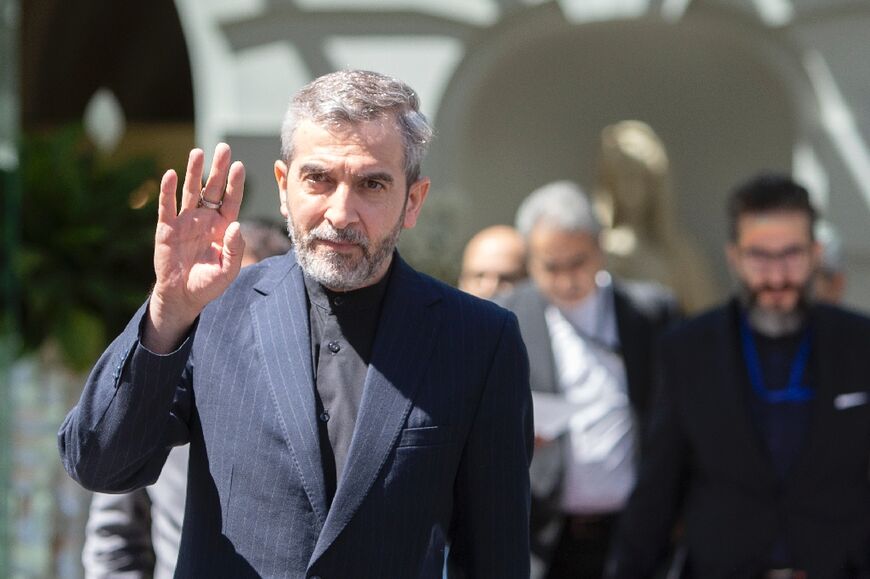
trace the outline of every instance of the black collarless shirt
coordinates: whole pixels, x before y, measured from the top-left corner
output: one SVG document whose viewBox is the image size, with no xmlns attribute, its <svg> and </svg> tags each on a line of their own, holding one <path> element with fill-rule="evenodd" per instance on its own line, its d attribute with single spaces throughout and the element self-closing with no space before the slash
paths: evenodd
<svg viewBox="0 0 870 579">
<path fill-rule="evenodd" d="M 346 292 L 333 292 L 305 275 L 304 279 L 309 305 L 309 317 L 312 359 L 315 377 L 315 390 L 321 454 L 328 500 L 331 504 L 345 465 L 355 426 L 380 315 L 381 306 L 392 269 L 379 282 L 371 286 Z"/>
<path fill-rule="evenodd" d="M 780 480 L 785 480 L 805 444 L 810 424 L 812 407 L 809 401 L 797 401 L 776 403 L 768 402 L 753 392 L 750 405 L 753 420 L 761 435 L 775 470 Z M 771 338 L 752 331 L 758 353 L 765 387 L 772 391 L 784 390 L 788 384 L 794 361 L 804 334 L 804 329 L 797 332 L 776 338 Z M 811 355 L 802 378 L 802 385 L 813 388 L 815 383 L 815 358 Z"/>
</svg>

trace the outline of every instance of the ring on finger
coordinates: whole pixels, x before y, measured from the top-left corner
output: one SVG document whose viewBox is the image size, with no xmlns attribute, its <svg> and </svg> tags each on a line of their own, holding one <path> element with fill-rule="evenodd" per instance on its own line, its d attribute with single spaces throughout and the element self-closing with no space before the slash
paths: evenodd
<svg viewBox="0 0 870 579">
<path fill-rule="evenodd" d="M 222 199 L 216 202 L 210 201 L 204 198 L 204 187 L 200 192 L 199 196 L 199 200 L 196 207 L 204 207 L 213 210 L 217 210 L 221 208 L 223 201 Z"/>
</svg>

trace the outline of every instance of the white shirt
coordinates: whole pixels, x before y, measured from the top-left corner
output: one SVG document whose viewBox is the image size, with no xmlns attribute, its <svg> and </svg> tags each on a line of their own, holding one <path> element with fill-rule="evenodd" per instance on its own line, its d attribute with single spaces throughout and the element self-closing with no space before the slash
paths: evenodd
<svg viewBox="0 0 870 579">
<path fill-rule="evenodd" d="M 577 514 L 596 514 L 611 513 L 622 509 L 634 485 L 636 474 L 636 449 L 635 420 L 628 397 L 625 367 L 618 349 L 618 338 L 612 289 L 608 275 L 599 275 L 598 289 L 569 311 L 548 305 L 545 315 L 555 359 L 558 386 L 565 398 L 575 406 L 576 410 L 570 421 L 562 502 L 563 512 Z"/>
</svg>

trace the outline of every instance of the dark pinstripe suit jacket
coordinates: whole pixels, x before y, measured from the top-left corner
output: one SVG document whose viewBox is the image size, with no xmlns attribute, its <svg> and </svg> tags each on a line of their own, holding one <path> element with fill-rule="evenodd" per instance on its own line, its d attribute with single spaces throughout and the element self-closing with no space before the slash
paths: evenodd
<svg viewBox="0 0 870 579">
<path fill-rule="evenodd" d="M 654 568 L 663 558 L 675 518 L 683 516 L 687 563 L 692 577 L 706 579 L 745 579 L 762 575 L 777 537 L 785 537 L 796 566 L 811 579 L 865 579 L 870 577 L 870 411 L 870 355 L 870 318 L 836 307 L 818 304 L 809 310 L 812 338 L 810 370 L 815 389 L 807 435 L 785 479 L 779 478 L 750 412 L 751 388 L 739 341 L 737 300 L 697 316 L 662 338 L 657 397 L 651 408 L 650 428 L 636 488 L 623 515 L 612 549 L 608 576 L 617 579 L 641 579 L 654 576 Z"/>
<path fill-rule="evenodd" d="M 528 578 L 529 464 L 533 439 L 527 358 L 514 315 L 500 308 L 462 293 L 412 270 L 398 256 L 387 292 L 347 464 L 331 507 L 327 506 L 318 443 L 306 297 L 300 268 L 291 253 L 242 270 L 238 280 L 202 313 L 189 339 L 173 354 L 157 356 L 140 347 L 138 338 L 145 305 L 98 361 L 75 408 L 69 413 L 58 434 L 63 464 L 72 477 L 92 490 L 122 491 L 154 482 L 171 446 L 190 441 L 188 496 L 177 577 L 281 577 L 368 578 L 441 577 L 446 545 L 450 544 L 451 567 L 472 577 Z"/>
</svg>

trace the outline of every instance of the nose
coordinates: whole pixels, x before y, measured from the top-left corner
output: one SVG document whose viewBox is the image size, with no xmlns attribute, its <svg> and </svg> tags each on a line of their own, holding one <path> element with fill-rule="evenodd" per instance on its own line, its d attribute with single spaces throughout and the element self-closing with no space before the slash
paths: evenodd
<svg viewBox="0 0 870 579">
<path fill-rule="evenodd" d="M 354 201 L 351 188 L 347 184 L 339 183 L 333 191 L 327 196 L 327 207 L 324 213 L 324 217 L 334 229 L 344 229 L 357 222 L 359 218 L 356 210 L 354 206 Z"/>
<path fill-rule="evenodd" d="M 766 280 L 769 286 L 779 287 L 785 284 L 788 279 L 788 275 L 786 265 L 778 260 L 769 264 L 765 273 Z"/>
<path fill-rule="evenodd" d="M 500 277 L 497 280 L 495 288 L 494 293 L 502 293 L 507 291 L 513 288 L 515 284 L 513 280 Z"/>
<path fill-rule="evenodd" d="M 554 277 L 555 284 L 562 292 L 572 292 L 577 284 L 577 276 L 575 271 L 566 268 L 555 272 Z"/>
</svg>

